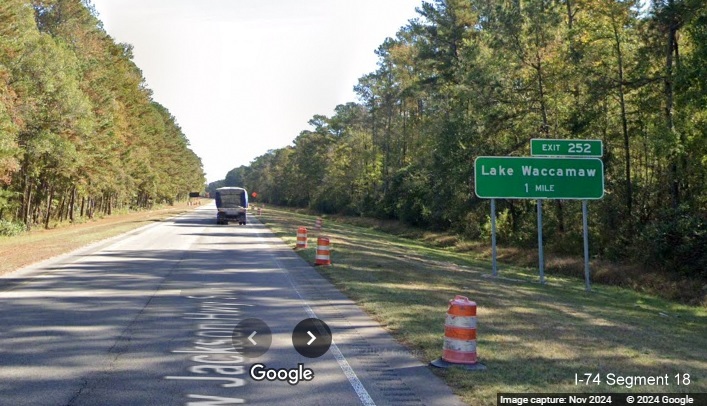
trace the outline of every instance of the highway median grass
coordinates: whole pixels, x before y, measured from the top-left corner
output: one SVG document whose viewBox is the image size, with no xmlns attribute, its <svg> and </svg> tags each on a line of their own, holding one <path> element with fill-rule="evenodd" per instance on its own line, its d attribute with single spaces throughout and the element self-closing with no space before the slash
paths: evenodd
<svg viewBox="0 0 707 406">
<path fill-rule="evenodd" d="M 435 371 L 470 405 L 495 405 L 497 392 L 579 393 L 584 392 L 707 392 L 707 309 L 679 304 L 623 288 L 595 284 L 591 292 L 586 292 L 582 280 L 549 275 L 544 285 L 539 284 L 536 269 L 502 265 L 499 277 L 491 277 L 490 261 L 464 253 L 431 247 L 424 240 L 399 237 L 369 228 L 324 220 L 323 234 L 331 239 L 331 265 L 316 269 L 379 322 L 425 363 L 441 357 L 445 315 L 449 300 L 456 295 L 467 296 L 478 304 L 478 359 L 488 367 L 485 372 L 471 372 L 456 368 Z M 287 243 L 294 247 L 297 228 L 303 225 L 309 229 L 310 247 L 297 253 L 313 264 L 316 246 L 315 216 L 268 206 L 259 219 Z M 637 379 L 667 376 L 669 385 L 636 385 Z M 575 378 L 583 379 L 585 373 L 600 374 L 601 384 L 576 384 Z M 633 380 L 632 384 L 612 382 L 611 377 L 623 376 Z M 680 384 L 675 376 L 684 377 L 689 374 L 689 385 Z"/>
</svg>

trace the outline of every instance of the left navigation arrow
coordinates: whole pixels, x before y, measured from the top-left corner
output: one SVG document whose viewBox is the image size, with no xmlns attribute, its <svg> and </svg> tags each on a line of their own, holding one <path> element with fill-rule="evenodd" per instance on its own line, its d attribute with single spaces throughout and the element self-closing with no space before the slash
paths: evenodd
<svg viewBox="0 0 707 406">
<path fill-rule="evenodd" d="M 232 343 L 235 350 L 241 352 L 246 358 L 255 358 L 259 357 L 269 350 L 272 340 L 271 331 L 268 325 L 262 320 L 254 318 L 249 318 L 241 321 L 234 329 L 232 335 Z M 257 334 L 258 340 L 253 339 Z"/>
</svg>

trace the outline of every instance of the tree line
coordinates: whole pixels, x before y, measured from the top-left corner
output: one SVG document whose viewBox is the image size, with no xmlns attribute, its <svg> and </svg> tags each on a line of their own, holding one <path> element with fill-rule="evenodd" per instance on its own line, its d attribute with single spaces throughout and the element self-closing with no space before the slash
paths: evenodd
<svg viewBox="0 0 707 406">
<path fill-rule="evenodd" d="M 204 175 L 200 159 L 189 147 L 189 142 L 168 110 L 153 99 L 140 70 L 133 62 L 132 46 L 115 42 L 104 30 L 89 0 L 3 0 L 0 4 L 0 220 L 32 225 L 48 225 L 51 220 L 69 220 L 125 208 L 147 208 L 157 203 L 170 203 L 187 197 L 190 191 L 203 190 Z"/>
<path fill-rule="evenodd" d="M 437 0 L 420 4 L 418 16 L 377 48 L 378 69 L 361 77 L 355 89 L 360 101 L 337 106 L 332 118 L 316 114 L 291 145 L 271 151 L 228 173 L 222 184 L 247 186 L 267 202 L 315 209 L 327 213 L 342 213 L 398 219 L 416 226 L 455 231 L 473 240 L 489 236 L 489 202 L 474 196 L 473 160 L 478 156 L 528 156 L 530 138 L 599 139 L 604 142 L 605 198 L 590 203 L 592 251 L 605 258 L 637 260 L 685 274 L 707 276 L 707 5 L 701 0 L 655 0 L 643 10 L 638 0 Z M 545 241 L 560 253 L 581 251 L 581 204 L 571 201 L 554 200 L 545 206 Z M 535 203 L 527 200 L 499 200 L 498 224 L 501 241 L 522 246 L 535 244 L 536 223 Z"/>
</svg>

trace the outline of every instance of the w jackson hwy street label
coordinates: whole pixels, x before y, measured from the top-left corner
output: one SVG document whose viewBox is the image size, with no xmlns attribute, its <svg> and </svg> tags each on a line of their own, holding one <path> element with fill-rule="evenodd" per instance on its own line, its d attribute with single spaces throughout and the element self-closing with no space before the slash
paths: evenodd
<svg viewBox="0 0 707 406">
<path fill-rule="evenodd" d="M 604 179 L 603 162 L 597 158 L 560 158 L 538 157 L 478 157 L 475 161 L 475 193 L 480 198 L 539 199 L 601 199 L 604 194 Z"/>
</svg>

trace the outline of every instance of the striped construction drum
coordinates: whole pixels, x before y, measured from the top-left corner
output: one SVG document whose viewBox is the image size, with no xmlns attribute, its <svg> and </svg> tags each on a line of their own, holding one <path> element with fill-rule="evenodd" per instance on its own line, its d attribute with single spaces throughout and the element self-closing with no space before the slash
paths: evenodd
<svg viewBox="0 0 707 406">
<path fill-rule="evenodd" d="M 299 227 L 297 233 L 296 249 L 308 248 L 307 247 L 307 240 L 308 242 L 307 233 L 307 229 L 304 227 Z"/>
<path fill-rule="evenodd" d="M 450 300 L 445 322 L 445 333 L 442 359 L 448 362 L 462 364 L 473 364 L 477 363 L 476 344 L 476 303 L 463 296 L 458 295 L 454 299 Z"/>
<path fill-rule="evenodd" d="M 326 237 L 319 237 L 317 243 L 317 247 L 315 261 L 315 265 L 331 265 L 330 254 L 330 240 Z"/>
</svg>

